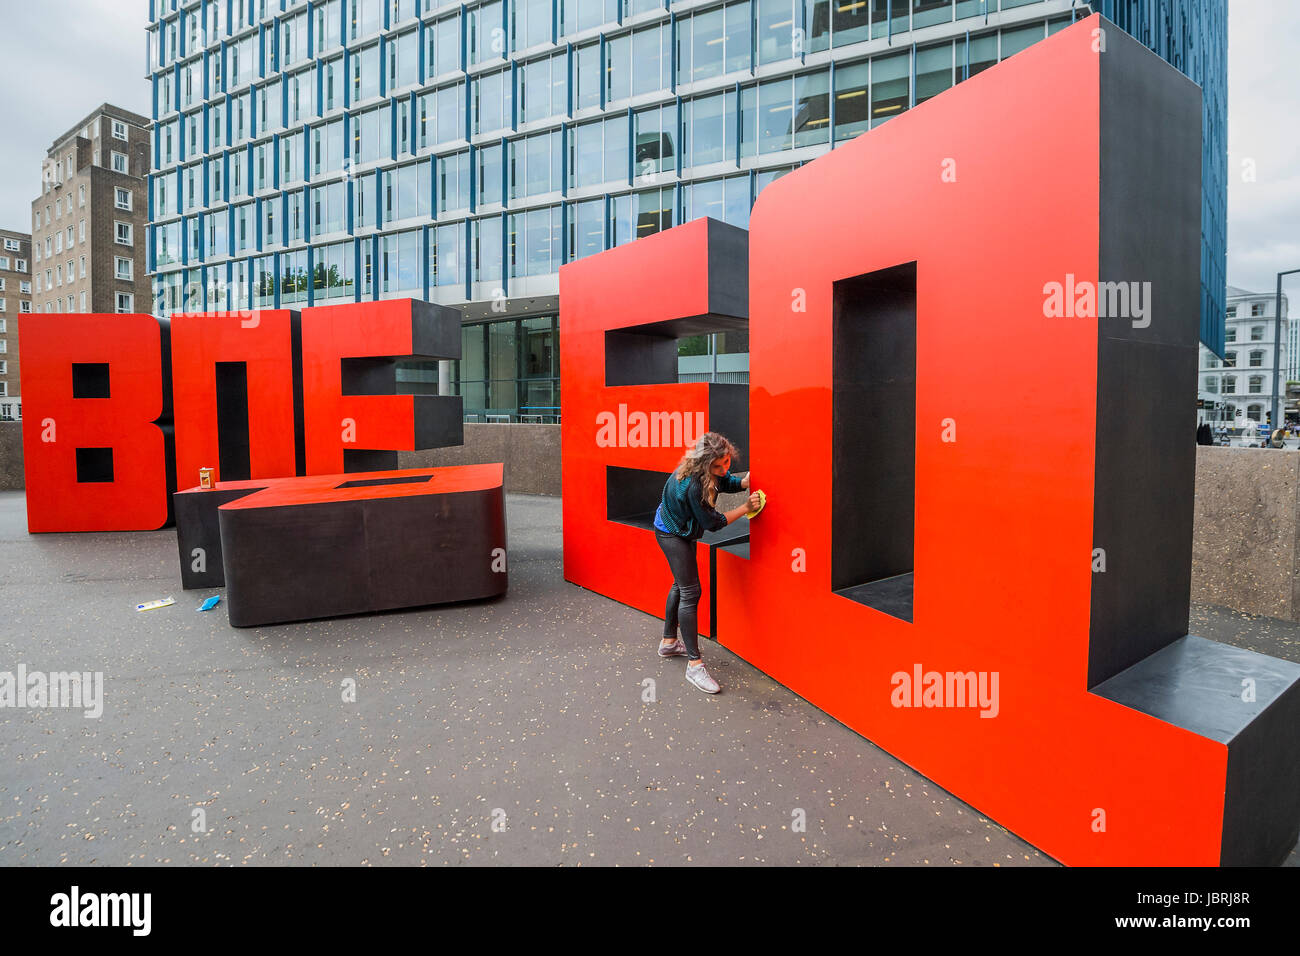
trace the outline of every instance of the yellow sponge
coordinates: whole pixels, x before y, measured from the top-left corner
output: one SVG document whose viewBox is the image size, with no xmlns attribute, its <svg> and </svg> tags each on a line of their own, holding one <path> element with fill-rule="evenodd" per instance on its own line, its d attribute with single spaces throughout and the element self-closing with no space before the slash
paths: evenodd
<svg viewBox="0 0 1300 956">
<path fill-rule="evenodd" d="M 758 516 L 762 511 L 766 503 L 766 496 L 763 490 L 759 489 L 755 493 L 759 496 L 760 502 L 758 510 L 752 513 L 746 513 L 746 517 L 751 519 Z"/>
</svg>

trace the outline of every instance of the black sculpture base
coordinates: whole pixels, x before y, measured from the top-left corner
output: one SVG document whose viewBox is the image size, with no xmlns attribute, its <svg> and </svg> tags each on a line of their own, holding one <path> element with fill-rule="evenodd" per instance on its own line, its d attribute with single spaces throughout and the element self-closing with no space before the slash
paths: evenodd
<svg viewBox="0 0 1300 956">
<path fill-rule="evenodd" d="M 222 483 L 210 490 L 192 489 L 176 494 L 176 504 L 185 517 L 177 526 L 184 587 L 225 587 L 230 624 L 242 627 L 494 597 L 507 591 L 503 465 L 493 464 Z M 196 570 L 195 549 L 205 550 L 205 567 Z"/>
<path fill-rule="evenodd" d="M 1092 689 L 1096 694 L 1227 745 L 1228 757 L 1220 866 L 1281 864 L 1300 836 L 1300 665 L 1188 634 Z"/>
</svg>

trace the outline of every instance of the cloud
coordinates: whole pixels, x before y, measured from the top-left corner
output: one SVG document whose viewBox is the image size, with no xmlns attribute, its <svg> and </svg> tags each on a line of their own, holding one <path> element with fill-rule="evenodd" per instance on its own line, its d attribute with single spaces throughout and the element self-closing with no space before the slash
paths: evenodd
<svg viewBox="0 0 1300 956">
<path fill-rule="evenodd" d="M 0 226 L 31 232 L 31 204 L 41 192 L 41 165 L 53 141 L 105 102 L 149 116 L 150 86 L 145 77 L 145 4 L 139 0 L 60 0 L 41 3 L 6 0 L 0 13 L 4 24 L 0 39 L 0 62 L 5 63 L 6 89 L 0 104 L 0 129 L 7 131 L 0 143 Z"/>
</svg>

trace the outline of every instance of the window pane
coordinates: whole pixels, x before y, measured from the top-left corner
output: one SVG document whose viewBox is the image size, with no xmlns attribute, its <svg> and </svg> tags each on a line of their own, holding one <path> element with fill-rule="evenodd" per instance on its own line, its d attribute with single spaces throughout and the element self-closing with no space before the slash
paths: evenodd
<svg viewBox="0 0 1300 956">
<path fill-rule="evenodd" d="M 670 228 L 672 224 L 672 189 L 655 189 L 649 191 L 633 194 L 629 213 L 634 217 L 631 223 L 635 230 L 631 238 L 640 238 Z"/>
<path fill-rule="evenodd" d="M 420 232 L 414 231 L 381 237 L 380 271 L 381 291 L 387 293 L 417 293 L 421 291 L 420 250 Z"/>
<path fill-rule="evenodd" d="M 382 0 L 351 0 L 350 21 L 350 35 L 352 39 L 363 37 L 378 31 L 382 24 Z"/>
<path fill-rule="evenodd" d="M 748 228 L 750 208 L 752 204 L 750 200 L 750 185 L 748 176 L 737 176 L 728 178 L 724 182 L 724 221 L 742 228 Z"/>
<path fill-rule="evenodd" d="M 465 138 L 464 97 L 464 85 L 459 83 L 439 90 L 436 94 L 437 143 L 442 143 Z"/>
<path fill-rule="evenodd" d="M 793 143 L 797 147 L 829 142 L 829 71 L 823 70 L 813 74 L 796 77 L 794 81 L 795 134 Z"/>
<path fill-rule="evenodd" d="M 695 15 L 679 22 L 679 82 L 693 82 L 720 75 L 724 70 L 724 11 L 720 8 L 709 12 Z"/>
<path fill-rule="evenodd" d="M 262 257 L 255 260 L 252 279 L 253 285 L 253 307 L 260 309 L 268 309 L 274 307 L 274 301 L 276 278 L 273 267 L 273 259 L 269 257 Z"/>
<path fill-rule="evenodd" d="M 627 182 L 629 164 L 628 147 L 629 137 L 628 118 L 625 114 L 612 117 L 603 122 L 604 136 L 604 159 L 605 181 L 612 182 Z"/>
<path fill-rule="evenodd" d="M 888 35 L 888 6 L 889 0 L 868 0 L 870 7 L 869 11 L 870 27 L 870 38 L 879 38 Z M 836 43 L 851 42 L 868 39 L 866 25 L 862 23 L 861 28 L 862 32 L 851 39 L 847 36 L 841 37 L 837 32 Z"/>
<path fill-rule="evenodd" d="M 632 36 L 632 60 L 634 64 L 632 94 L 637 95 L 658 90 L 668 85 L 667 79 L 668 69 L 668 45 L 666 41 L 667 30 L 658 26 L 650 29 L 636 31 Z"/>
<path fill-rule="evenodd" d="M 548 42 L 552 39 L 551 24 L 551 14 L 552 6 L 549 0 L 514 0 L 511 4 L 511 31 L 512 37 L 511 48 L 517 50 Z"/>
<path fill-rule="evenodd" d="M 555 131 L 528 137 L 511 143 L 511 196 L 531 196 L 559 189 L 559 158 L 558 154 L 559 132 Z"/>
<path fill-rule="evenodd" d="M 551 68 L 550 93 L 550 115 L 565 113 L 568 109 L 568 59 L 566 54 L 557 54 L 550 58 Z"/>
<path fill-rule="evenodd" d="M 1005 59 L 1021 51 L 1044 37 L 1044 25 L 1040 22 L 1022 28 L 1002 31 L 1001 50 L 1001 58 Z"/>
<path fill-rule="evenodd" d="M 519 74 L 519 107 L 520 117 L 523 122 L 531 122 L 545 118 L 563 110 L 562 100 L 557 109 L 552 80 L 552 69 L 554 65 L 562 96 L 564 71 L 563 62 L 549 57 L 522 65 Z"/>
<path fill-rule="evenodd" d="M 505 127 L 507 111 L 504 97 L 508 86 L 506 73 L 502 72 L 479 77 L 474 80 L 475 126 L 475 133 L 485 133 L 495 131 Z"/>
<path fill-rule="evenodd" d="M 468 12 L 469 26 L 467 41 L 470 65 L 486 62 L 493 58 L 499 58 L 505 54 L 505 36 L 502 17 L 502 7 L 499 0 L 494 0 Z"/>
<path fill-rule="evenodd" d="M 499 282 L 502 277 L 502 221 L 500 215 L 474 221 L 474 255 L 475 267 L 474 280 L 481 282 Z"/>
<path fill-rule="evenodd" d="M 951 22 L 953 15 L 953 0 L 914 0 L 912 26 L 915 29 L 940 23 Z"/>
<path fill-rule="evenodd" d="M 758 93 L 758 148 L 760 153 L 774 152 L 791 148 L 792 93 L 791 80 L 780 80 L 759 85 Z"/>
<path fill-rule="evenodd" d="M 515 411 L 518 403 L 515 385 L 518 361 L 517 352 L 517 323 L 513 320 L 491 323 L 487 326 L 488 340 L 487 358 L 488 386 L 487 408 L 489 412 L 509 413 Z"/>
<path fill-rule="evenodd" d="M 380 85 L 379 44 L 371 44 L 354 54 L 352 58 L 353 70 L 353 84 L 352 101 L 356 103 L 379 95 Z"/>
<path fill-rule="evenodd" d="M 503 177 L 502 156 L 502 146 L 495 146 L 477 149 L 477 176 L 479 195 L 477 200 L 481 204 L 503 203 L 502 188 Z"/>
<path fill-rule="evenodd" d="M 461 35 L 459 15 L 438 21 L 434 30 L 434 38 L 430 41 L 436 46 L 435 55 L 425 67 L 429 76 L 451 72 L 461 68 Z"/>
<path fill-rule="evenodd" d="M 758 41 L 758 63 L 762 64 L 788 59 L 792 56 L 792 41 L 794 34 L 793 6 L 791 0 L 755 0 L 757 5 Z"/>
<path fill-rule="evenodd" d="M 313 280 L 313 284 L 317 299 L 354 299 L 353 256 L 353 247 L 351 243 L 342 243 L 317 249 Z"/>
<path fill-rule="evenodd" d="M 749 69 L 751 65 L 751 8 L 749 0 L 744 2 L 727 5 L 725 9 L 725 22 L 726 38 L 724 43 L 727 72 Z"/>
<path fill-rule="evenodd" d="M 603 247 L 603 200 L 597 199 L 569 205 L 568 212 L 570 220 L 569 237 L 569 259 L 577 259 L 601 251 Z"/>
<path fill-rule="evenodd" d="M 676 136 L 676 106 L 664 106 L 642 111 L 635 115 L 636 142 L 635 163 L 635 174 L 640 181 L 659 172 L 675 172 L 676 158 L 675 140 Z"/>
<path fill-rule="evenodd" d="M 632 210 L 632 195 L 610 197 L 610 236 L 612 245 L 617 246 L 631 241 L 635 238 L 635 234 Z"/>
<path fill-rule="evenodd" d="M 603 179 L 603 123 L 597 122 L 575 127 L 571 132 L 571 185 L 580 186 L 590 186 L 600 183 Z"/>
<path fill-rule="evenodd" d="M 687 106 L 688 127 L 687 131 L 688 157 L 689 164 L 695 166 L 725 161 L 727 157 L 726 152 L 725 106 L 723 93 L 691 100 Z M 782 83 L 785 87 L 788 95 L 789 83 Z"/>
<path fill-rule="evenodd" d="M 803 10 L 806 34 L 802 39 L 803 52 L 820 52 L 829 48 L 831 36 L 831 10 L 833 5 L 837 5 L 844 0 L 800 0 Z"/>
<path fill-rule="evenodd" d="M 868 0 L 836 0 L 832 4 L 833 38 L 833 46 L 840 46 L 869 39 L 870 33 L 870 13 Z"/>
<path fill-rule="evenodd" d="M 598 106 L 600 102 L 600 95 L 602 79 L 599 46 L 595 43 L 576 49 L 575 54 L 575 69 L 577 70 L 576 91 L 574 106 L 575 110 Z"/>
<path fill-rule="evenodd" d="M 616 20 L 618 12 L 617 8 L 618 0 L 563 0 L 562 7 L 563 33 L 570 34 L 591 28 Z"/>
<path fill-rule="evenodd" d="M 452 224 L 437 227 L 433 234 L 435 238 L 435 245 L 430 257 L 431 284 L 442 286 L 461 284 L 464 280 L 463 271 L 463 227 L 458 224 Z"/>
<path fill-rule="evenodd" d="M 707 216 L 719 219 L 724 219 L 723 206 L 724 192 L 722 179 L 707 182 L 690 184 L 684 191 L 684 205 L 683 222 Z"/>
<path fill-rule="evenodd" d="M 414 85 L 419 82 L 418 67 L 418 32 L 410 31 L 398 37 L 389 46 L 390 59 L 389 68 L 389 89 L 397 89 Z"/>
<path fill-rule="evenodd" d="M 468 208 L 469 202 L 469 168 L 468 153 L 464 152 L 438 159 L 438 176 L 437 191 L 439 198 L 439 211 L 445 212 Z"/>
<path fill-rule="evenodd" d="M 940 46 L 917 50 L 916 75 L 916 101 L 918 105 L 952 86 L 953 43 L 949 42 Z"/>
<path fill-rule="evenodd" d="M 994 65 L 998 58 L 998 42 L 996 33 L 975 38 L 969 40 L 969 76 L 972 77 Z"/>
<path fill-rule="evenodd" d="M 549 208 L 514 214 L 510 218 L 510 238 L 511 276 L 540 275 L 555 271 L 558 266 L 560 242 L 558 208 Z"/>
<path fill-rule="evenodd" d="M 872 59 L 872 123 L 873 127 L 908 108 L 909 92 L 909 56 L 906 52 Z"/>
<path fill-rule="evenodd" d="M 626 35 L 606 41 L 606 103 L 627 99 L 631 94 L 631 73 L 630 38 Z"/>
<path fill-rule="evenodd" d="M 868 81 L 869 65 L 864 62 L 839 68 L 836 72 L 836 121 L 835 138 L 838 143 L 854 137 L 867 129 L 869 125 L 868 94 Z"/>
</svg>

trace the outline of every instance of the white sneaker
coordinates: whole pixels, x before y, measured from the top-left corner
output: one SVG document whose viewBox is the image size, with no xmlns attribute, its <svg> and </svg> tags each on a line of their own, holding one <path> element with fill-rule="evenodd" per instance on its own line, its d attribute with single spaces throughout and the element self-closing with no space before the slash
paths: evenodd
<svg viewBox="0 0 1300 956">
<path fill-rule="evenodd" d="M 686 679 L 702 691 L 711 694 L 717 694 L 720 690 L 720 686 L 709 674 L 703 664 L 693 665 L 688 663 L 686 670 Z"/>
<path fill-rule="evenodd" d="M 673 644 L 664 644 L 661 640 L 658 650 L 659 657 L 687 656 L 688 652 L 682 640 L 679 637 Z"/>
</svg>

